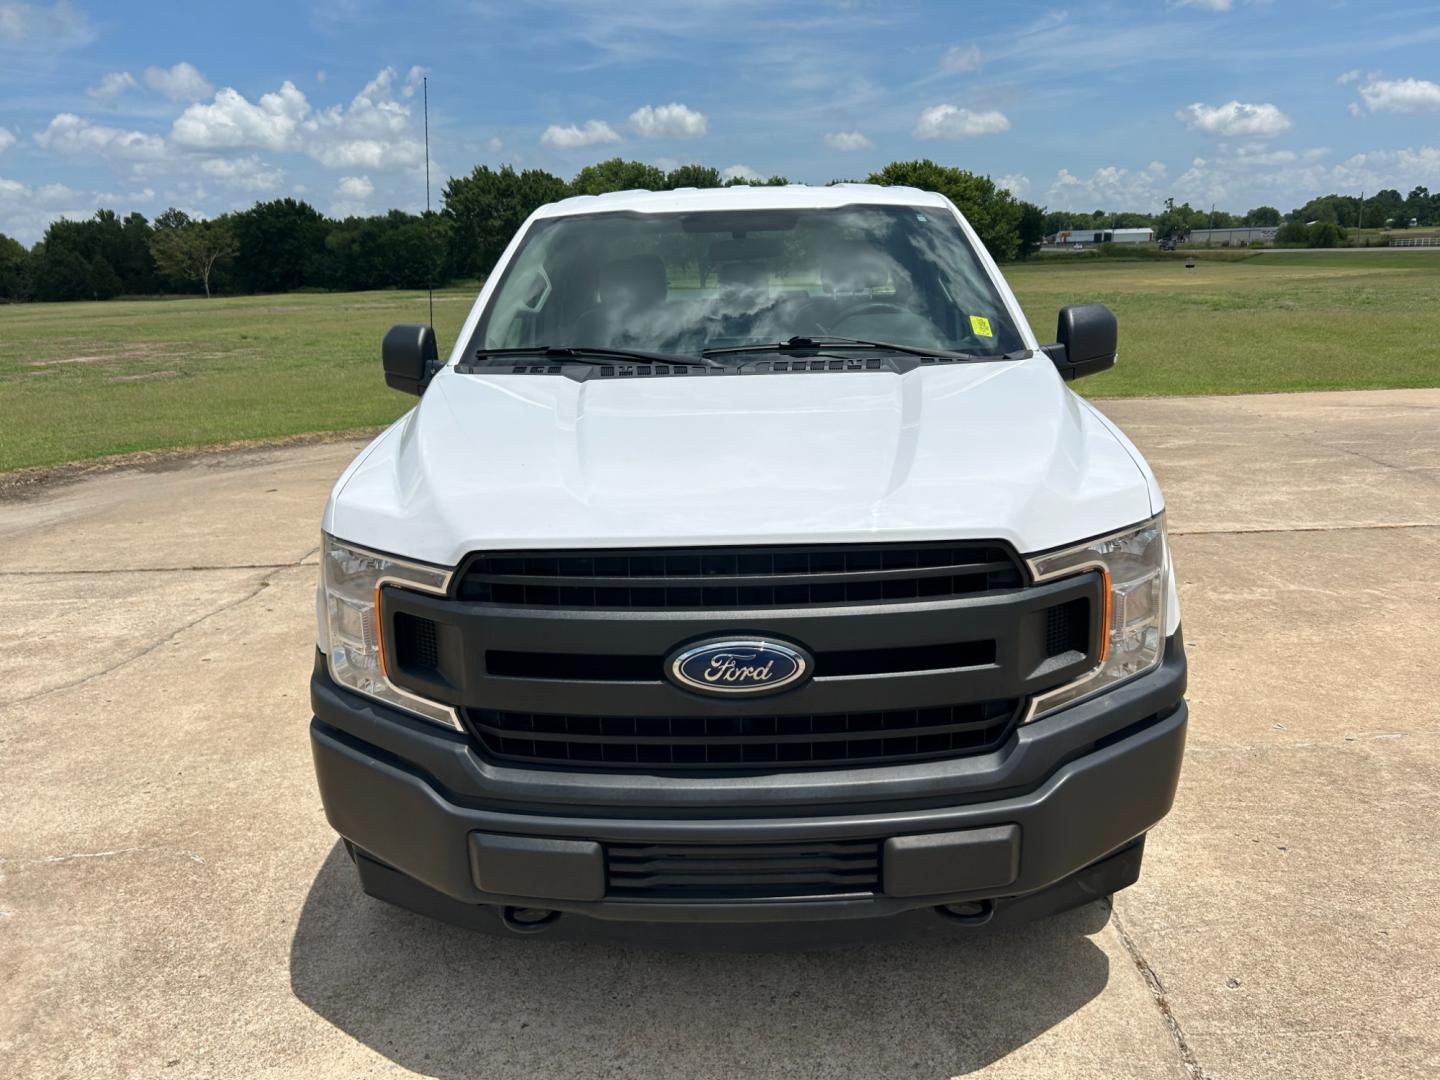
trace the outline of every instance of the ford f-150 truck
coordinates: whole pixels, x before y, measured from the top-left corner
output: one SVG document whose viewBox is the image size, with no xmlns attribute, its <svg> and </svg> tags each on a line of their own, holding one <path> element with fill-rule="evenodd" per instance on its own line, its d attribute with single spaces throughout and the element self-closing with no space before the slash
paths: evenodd
<svg viewBox="0 0 1440 1080">
<path fill-rule="evenodd" d="M 946 197 L 909 188 L 840 184 L 620 193 L 569 198 L 532 213 L 500 257 L 443 362 L 430 326 L 396 326 L 381 344 L 386 383 L 421 399 L 344 470 L 324 510 L 311 742 L 323 805 L 371 895 L 460 924 L 526 933 L 692 941 L 707 929 L 777 941 L 961 932 L 1048 914 L 1108 896 L 1137 880 L 1146 834 L 1172 806 L 1186 733 L 1186 665 L 1161 492 L 1146 462 L 1120 431 L 1065 383 L 1115 364 L 1117 321 L 1099 304 L 1062 308 L 1054 343 L 1041 344 L 974 230 Z"/>
</svg>

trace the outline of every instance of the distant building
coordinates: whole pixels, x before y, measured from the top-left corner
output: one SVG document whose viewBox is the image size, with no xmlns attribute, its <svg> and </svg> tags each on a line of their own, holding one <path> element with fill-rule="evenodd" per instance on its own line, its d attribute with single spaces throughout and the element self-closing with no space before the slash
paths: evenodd
<svg viewBox="0 0 1440 1080">
<path fill-rule="evenodd" d="M 1189 244 L 1212 244 L 1224 246 L 1240 246 L 1258 242 L 1268 242 L 1273 240 L 1278 230 L 1278 226 L 1266 226 L 1262 227 L 1246 227 L 1203 229 L 1191 229 L 1185 242 Z"/>
<path fill-rule="evenodd" d="M 1049 245 L 1069 247 L 1107 243 L 1126 244 L 1145 244 L 1153 242 L 1154 238 L 1153 230 L 1149 228 L 1136 228 L 1106 229 L 1102 228 L 1061 230 L 1045 240 Z"/>
</svg>

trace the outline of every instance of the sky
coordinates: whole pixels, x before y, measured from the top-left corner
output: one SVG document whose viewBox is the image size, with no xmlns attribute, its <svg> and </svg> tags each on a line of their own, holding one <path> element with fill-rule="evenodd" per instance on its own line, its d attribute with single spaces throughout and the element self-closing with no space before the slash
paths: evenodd
<svg viewBox="0 0 1440 1080">
<path fill-rule="evenodd" d="M 1143 0 L 1062 4 L 953 0 L 528 0 L 439 0 L 424 7 L 380 0 L 249 0 L 242 4 L 0 0 L 0 231 L 30 244 L 55 217 L 89 217 L 98 206 L 153 215 L 171 205 L 201 217 L 291 194 L 337 216 L 425 206 L 422 77 L 429 77 L 432 198 L 438 207 L 445 178 L 484 164 L 545 168 L 567 179 L 585 164 L 618 155 L 662 166 L 698 161 L 733 175 L 783 175 L 799 183 L 861 178 L 888 161 L 923 156 L 990 176 L 1024 198 L 1056 210 L 1158 209 L 1166 198 L 1236 211 L 1269 204 L 1287 212 L 1317 194 L 1440 186 L 1440 3 L 1339 0 Z"/>
</svg>

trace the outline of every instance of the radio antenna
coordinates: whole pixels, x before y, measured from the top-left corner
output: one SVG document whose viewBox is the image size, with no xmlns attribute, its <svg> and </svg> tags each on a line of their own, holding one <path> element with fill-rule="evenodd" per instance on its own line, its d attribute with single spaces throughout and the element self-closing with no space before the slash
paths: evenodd
<svg viewBox="0 0 1440 1080">
<path fill-rule="evenodd" d="M 434 327 L 433 294 L 434 262 L 433 223 L 431 219 L 431 194 L 428 122 L 428 76 L 422 76 L 424 130 L 426 209 L 426 228 L 429 251 L 427 261 L 427 297 L 429 326 Z"/>
</svg>

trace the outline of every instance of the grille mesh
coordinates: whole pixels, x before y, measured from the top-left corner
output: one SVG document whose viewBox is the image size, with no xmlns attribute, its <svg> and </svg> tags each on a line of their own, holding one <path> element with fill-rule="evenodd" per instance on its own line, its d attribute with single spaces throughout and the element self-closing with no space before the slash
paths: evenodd
<svg viewBox="0 0 1440 1080">
<path fill-rule="evenodd" d="M 772 767 L 830 767 L 924 759 L 986 752 L 1000 745 L 1012 726 L 1018 702 L 1005 700 L 932 708 L 834 714 L 655 716 L 586 716 L 469 709 L 464 716 L 474 736 L 495 757 L 538 764 L 616 768 L 657 766 L 685 770 L 729 770 Z"/>
<path fill-rule="evenodd" d="M 880 843 L 874 839 L 761 845 L 675 845 L 611 844 L 606 847 L 608 893 L 613 896 L 664 897 L 680 899 L 789 897 L 878 892 L 880 887 Z"/>
<path fill-rule="evenodd" d="M 1047 612 L 1046 643 L 1046 657 L 1055 657 L 1071 652 L 1085 653 L 1089 647 L 1089 600 L 1080 598 L 1049 608 Z"/>
<path fill-rule="evenodd" d="M 625 609 L 633 608 L 692 609 L 789 607 L 876 602 L 917 602 L 1020 588 L 1023 579 L 1018 561 L 1005 547 L 984 543 L 927 544 L 757 548 L 725 548 L 581 552 L 523 552 L 476 555 L 462 571 L 459 589 L 462 600 L 513 606 Z"/>
<path fill-rule="evenodd" d="M 439 664 L 437 629 L 433 620 L 402 612 L 396 614 L 394 623 L 396 635 L 396 650 L 401 666 L 414 669 L 435 670 Z"/>
</svg>

